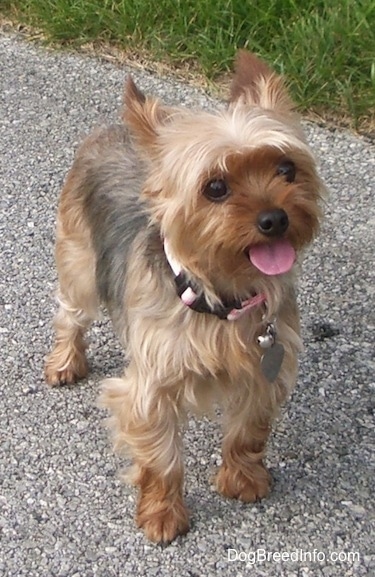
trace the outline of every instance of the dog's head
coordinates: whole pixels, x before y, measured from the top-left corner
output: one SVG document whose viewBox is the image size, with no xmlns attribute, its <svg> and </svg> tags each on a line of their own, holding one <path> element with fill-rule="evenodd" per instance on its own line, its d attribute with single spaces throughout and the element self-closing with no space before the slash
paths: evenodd
<svg viewBox="0 0 375 577">
<path fill-rule="evenodd" d="M 168 240 L 171 251 L 184 268 L 223 293 L 245 294 L 257 280 L 283 275 L 292 269 L 297 253 L 312 240 L 318 229 L 320 214 L 319 202 L 324 188 L 316 170 L 314 158 L 307 144 L 282 79 L 270 70 L 267 65 L 250 53 L 243 51 L 238 54 L 229 105 L 226 110 L 211 112 L 166 107 L 154 98 L 145 98 L 130 79 L 126 86 L 124 119 L 149 167 L 148 176 L 143 193 L 150 203 L 152 217 Z"/>
</svg>

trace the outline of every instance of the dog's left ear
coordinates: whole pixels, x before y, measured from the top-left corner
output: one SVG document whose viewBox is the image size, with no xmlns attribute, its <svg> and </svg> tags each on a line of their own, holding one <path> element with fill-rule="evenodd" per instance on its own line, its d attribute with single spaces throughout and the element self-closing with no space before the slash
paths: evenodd
<svg viewBox="0 0 375 577">
<path fill-rule="evenodd" d="M 129 75 L 125 86 L 124 99 L 124 109 L 122 117 L 141 147 L 149 150 L 154 146 L 160 126 L 164 124 L 168 116 L 168 109 L 162 105 L 158 99 L 147 97 L 140 91 Z"/>
<path fill-rule="evenodd" d="M 229 104 L 240 102 L 246 105 L 255 106 L 282 113 L 289 113 L 294 109 L 294 105 L 289 95 L 286 87 L 283 78 L 277 74 L 261 59 L 254 54 L 244 50 L 239 50 L 236 57 L 235 64 L 235 69 L 231 86 Z"/>
</svg>

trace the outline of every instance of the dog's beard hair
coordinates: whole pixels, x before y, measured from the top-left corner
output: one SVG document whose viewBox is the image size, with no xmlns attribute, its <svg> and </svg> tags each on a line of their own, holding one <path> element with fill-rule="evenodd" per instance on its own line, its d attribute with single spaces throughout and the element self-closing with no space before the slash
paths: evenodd
<svg viewBox="0 0 375 577">
<path fill-rule="evenodd" d="M 137 258 L 130 258 L 124 304 L 127 315 L 123 338 L 129 356 L 138 368 L 142 385 L 137 394 L 135 389 L 132 407 L 146 417 L 154 396 L 155 383 L 169 391 L 175 387 L 178 391 L 178 403 L 199 410 L 207 411 L 212 400 L 227 396 L 230 382 L 237 382 L 240 391 L 243 386 L 250 398 L 255 367 L 259 366 L 260 348 L 254 346 L 258 332 L 258 310 L 251 314 L 243 322 L 229 323 L 190 311 L 176 298 L 173 283 L 165 280 L 166 270 L 158 274 L 160 264 L 155 261 L 155 255 L 146 247 L 149 243 L 148 232 L 139 237 L 134 248 Z M 278 283 L 275 278 L 271 286 L 264 286 L 272 304 L 279 297 L 278 309 L 287 315 L 289 308 L 293 317 L 296 313 L 292 285 Z M 296 327 L 292 328 L 281 317 L 278 329 L 280 337 L 288 343 L 287 357 L 293 358 L 302 345 Z M 285 374 L 281 372 L 280 377 L 284 390 L 289 390 L 288 377 L 290 366 L 285 362 Z M 271 305 L 265 315 L 265 321 L 275 312 Z M 254 397 L 260 396 L 258 390 Z M 222 390 L 220 382 L 224 383 Z"/>
</svg>

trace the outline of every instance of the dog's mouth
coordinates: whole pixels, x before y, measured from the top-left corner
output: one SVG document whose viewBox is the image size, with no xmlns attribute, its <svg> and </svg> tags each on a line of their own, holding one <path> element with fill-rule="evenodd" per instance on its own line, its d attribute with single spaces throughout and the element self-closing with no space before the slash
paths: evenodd
<svg viewBox="0 0 375 577">
<path fill-rule="evenodd" d="M 269 244 L 262 244 L 251 246 L 246 252 L 248 257 L 253 265 L 260 271 L 268 276 L 284 274 L 291 270 L 296 258 L 296 252 L 288 239 L 278 239 Z"/>
</svg>

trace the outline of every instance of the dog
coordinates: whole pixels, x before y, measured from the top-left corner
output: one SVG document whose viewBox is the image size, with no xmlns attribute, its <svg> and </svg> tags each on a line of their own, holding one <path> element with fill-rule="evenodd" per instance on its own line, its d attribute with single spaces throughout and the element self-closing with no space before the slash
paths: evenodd
<svg viewBox="0 0 375 577">
<path fill-rule="evenodd" d="M 130 78 L 126 82 L 122 123 L 93 131 L 81 145 L 62 190 L 57 219 L 56 259 L 59 282 L 57 297 L 59 307 L 54 320 L 55 344 L 45 363 L 46 381 L 52 386 L 73 382 L 87 375 L 84 334 L 104 303 L 129 360 L 123 376 L 104 381 L 100 401 L 110 412 L 109 422 L 116 450 L 127 449 L 133 460 L 132 479 L 139 489 L 136 522 L 153 542 L 167 543 L 189 530 L 189 515 L 183 500 L 183 476 L 182 443 L 179 424 L 189 410 L 204 414 L 219 404 L 223 418 L 222 463 L 215 478 L 216 489 L 225 497 L 251 502 L 266 497 L 270 489 L 270 476 L 264 464 L 266 442 L 280 407 L 293 390 L 297 373 L 297 356 L 301 346 L 299 316 L 295 292 L 296 278 L 303 252 L 318 232 L 325 189 L 283 79 L 255 55 L 242 49 L 237 55 L 227 108 L 211 112 L 166 106 L 156 98 L 145 96 Z"/>
</svg>

